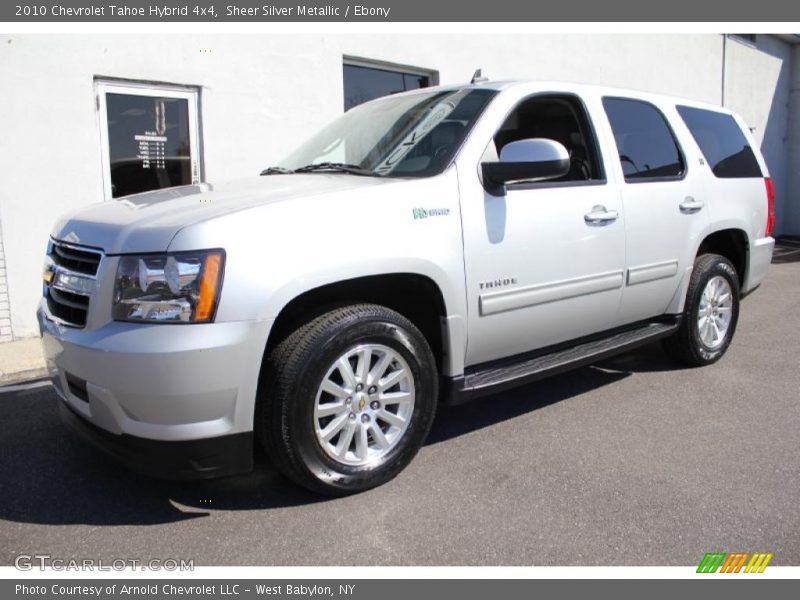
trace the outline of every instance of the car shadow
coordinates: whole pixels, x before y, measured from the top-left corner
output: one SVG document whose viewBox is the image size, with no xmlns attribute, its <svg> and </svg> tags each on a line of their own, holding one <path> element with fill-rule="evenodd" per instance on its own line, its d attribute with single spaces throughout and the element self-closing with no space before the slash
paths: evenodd
<svg viewBox="0 0 800 600">
<path fill-rule="evenodd" d="M 667 355 L 664 351 L 660 342 L 656 342 L 642 347 L 634 351 L 616 356 L 597 363 L 595 367 L 610 371 L 617 371 L 629 373 L 645 373 L 666 372 L 687 369 L 686 365 L 678 362 Z"/>
<path fill-rule="evenodd" d="M 62 425 L 57 412 L 58 399 L 50 387 L 0 394 L 0 438 L 3 442 L 3 458 L 0 462 L 0 479 L 3 483 L 0 495 L 0 520 L 53 525 L 86 524 L 101 526 L 114 525 L 155 525 L 201 518 L 210 514 L 210 510 L 262 510 L 307 505 L 328 500 L 303 489 L 284 478 L 264 456 L 258 456 L 255 469 L 249 474 L 199 482 L 178 482 L 158 480 L 132 472 L 85 443 Z M 655 346 L 607 361 L 461 406 L 458 410 L 442 406 L 426 444 L 438 444 L 563 400 L 616 382 L 636 372 L 658 371 L 677 367 Z"/>
<path fill-rule="evenodd" d="M 428 444 L 436 444 L 498 423 L 619 381 L 636 373 L 669 371 L 684 368 L 665 355 L 658 343 L 648 345 L 636 351 L 601 361 L 591 366 L 582 368 L 514 389 L 455 407 L 442 406 L 428 439 Z"/>
<path fill-rule="evenodd" d="M 3 457 L 0 461 L 0 520 L 57 525 L 80 524 L 103 525 L 155 525 L 199 518 L 208 515 L 210 506 L 208 500 L 213 498 L 213 508 L 235 510 L 289 507 L 318 502 L 322 499 L 283 478 L 264 456 L 257 456 L 257 466 L 251 473 L 208 481 L 186 482 L 160 480 L 133 472 L 86 443 L 63 425 L 58 414 L 58 398 L 50 386 L 25 392 L 0 394 L 0 437 Z"/>
</svg>

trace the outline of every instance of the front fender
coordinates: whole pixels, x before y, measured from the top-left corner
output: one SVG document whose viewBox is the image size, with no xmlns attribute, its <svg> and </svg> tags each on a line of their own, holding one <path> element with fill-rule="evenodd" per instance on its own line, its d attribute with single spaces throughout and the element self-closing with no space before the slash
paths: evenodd
<svg viewBox="0 0 800 600">
<path fill-rule="evenodd" d="M 466 316 L 462 234 L 456 168 L 452 168 L 439 176 L 422 179 L 397 179 L 381 185 L 253 207 L 189 226 L 177 233 L 170 246 L 171 251 L 218 247 L 226 250 L 225 274 L 216 321 L 273 321 L 286 305 L 301 294 L 329 284 L 374 275 L 409 273 L 427 277 L 437 285 L 442 294 L 448 318 L 455 317 L 454 323 L 463 322 Z M 451 339 L 462 340 L 463 336 L 455 332 Z"/>
</svg>

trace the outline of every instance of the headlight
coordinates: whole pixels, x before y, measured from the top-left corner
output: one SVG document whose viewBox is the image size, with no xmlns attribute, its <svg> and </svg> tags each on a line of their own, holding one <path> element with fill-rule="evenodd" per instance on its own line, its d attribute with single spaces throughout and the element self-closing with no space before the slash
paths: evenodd
<svg viewBox="0 0 800 600">
<path fill-rule="evenodd" d="M 224 252 L 220 250 L 154 255 L 126 256 L 120 257 L 114 288 L 113 319 L 125 321 L 172 322 L 210 322 L 214 316 L 219 295 L 224 264 Z"/>
</svg>

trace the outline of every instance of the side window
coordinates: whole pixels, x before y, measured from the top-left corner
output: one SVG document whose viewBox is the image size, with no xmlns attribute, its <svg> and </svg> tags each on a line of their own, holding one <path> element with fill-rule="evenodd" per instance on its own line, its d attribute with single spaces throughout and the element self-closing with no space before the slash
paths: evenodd
<svg viewBox="0 0 800 600">
<path fill-rule="evenodd" d="M 696 141 L 705 159 L 715 176 L 721 178 L 759 178 L 764 176 L 751 147 L 734 118 L 727 114 L 684 106 L 678 106 L 677 109 Z"/>
<path fill-rule="evenodd" d="M 485 160 L 496 160 L 504 146 L 510 142 L 532 138 L 546 138 L 560 142 L 568 151 L 570 158 L 570 171 L 563 177 L 552 181 L 560 182 L 577 181 L 605 181 L 595 136 L 583 105 L 575 96 L 564 96 L 536 96 L 523 101 L 515 108 L 495 135 L 485 154 Z"/>
<path fill-rule="evenodd" d="M 607 97 L 603 99 L 604 108 L 609 119 L 616 143 L 622 168 L 626 181 L 635 181 L 659 178 L 678 178 L 683 175 L 685 168 L 683 159 L 673 134 L 661 112 L 654 106 L 646 102 L 631 99 Z"/>
</svg>

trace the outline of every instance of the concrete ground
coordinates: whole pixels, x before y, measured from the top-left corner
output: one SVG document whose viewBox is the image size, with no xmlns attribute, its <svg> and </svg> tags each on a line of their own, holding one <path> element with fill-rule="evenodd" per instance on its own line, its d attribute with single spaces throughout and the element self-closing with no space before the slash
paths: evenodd
<svg viewBox="0 0 800 600">
<path fill-rule="evenodd" d="M 14 384 L 47 376 L 40 340 L 36 338 L 28 338 L 11 342 L 0 343 L 0 386 Z"/>
<path fill-rule="evenodd" d="M 339 565 L 696 565 L 707 551 L 774 552 L 774 565 L 800 565 L 800 362 L 800 252 L 789 252 L 778 257 L 761 289 L 744 301 L 737 335 L 729 352 L 716 366 L 686 370 L 667 360 L 657 345 L 457 409 L 442 410 L 428 443 L 406 471 L 387 486 L 347 499 L 323 500 L 292 485 L 263 463 L 253 475 L 204 483 L 169 483 L 134 475 L 72 436 L 57 420 L 55 395 L 48 387 L 0 394 L 0 438 L 4 442 L 0 464 L 0 564 L 10 564 L 18 553 L 46 553 L 58 558 L 193 558 L 196 565 Z"/>
</svg>

